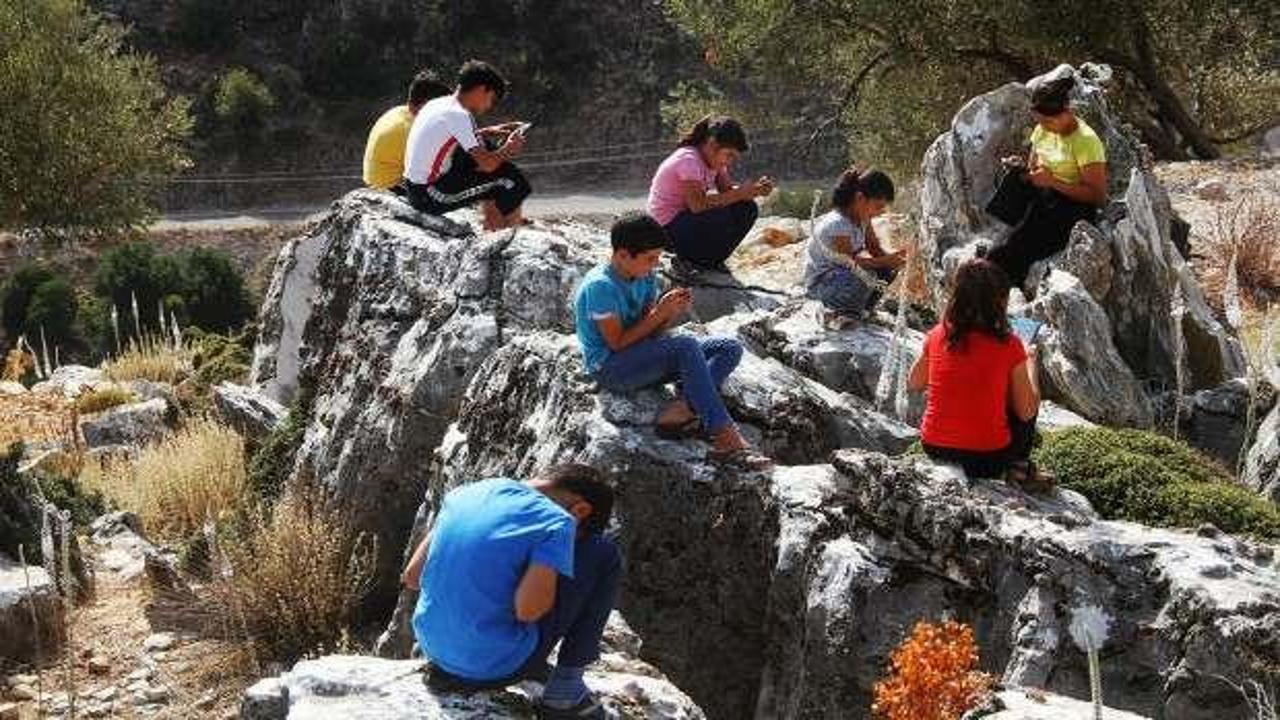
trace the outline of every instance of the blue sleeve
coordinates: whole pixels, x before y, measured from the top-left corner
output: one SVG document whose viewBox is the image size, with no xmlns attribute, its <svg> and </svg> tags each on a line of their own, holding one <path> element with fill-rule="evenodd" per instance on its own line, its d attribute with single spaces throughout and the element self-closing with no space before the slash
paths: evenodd
<svg viewBox="0 0 1280 720">
<path fill-rule="evenodd" d="M 590 282 L 583 287 L 582 311 L 585 312 L 587 318 L 594 322 L 612 316 L 622 317 L 622 308 L 614 288 L 606 282 Z"/>
<path fill-rule="evenodd" d="M 530 562 L 547 566 L 553 568 L 561 575 L 572 578 L 574 573 L 574 550 L 576 523 L 567 515 L 559 518 L 548 526 L 545 535 L 539 544 L 535 546 L 531 554 Z"/>
</svg>

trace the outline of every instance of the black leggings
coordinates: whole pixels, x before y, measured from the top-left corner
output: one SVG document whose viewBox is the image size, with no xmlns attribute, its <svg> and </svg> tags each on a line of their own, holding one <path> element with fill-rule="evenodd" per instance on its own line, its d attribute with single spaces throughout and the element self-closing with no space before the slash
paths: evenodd
<svg viewBox="0 0 1280 720">
<path fill-rule="evenodd" d="M 678 214 L 666 227 L 671 244 L 670 248 L 677 256 L 704 267 L 716 267 L 725 261 L 742 241 L 757 219 L 758 207 L 753 200 L 744 200 L 733 204 L 696 213 L 686 210 Z"/>
<path fill-rule="evenodd" d="M 1080 220 L 1094 222 L 1098 210 L 1093 205 L 1075 201 L 1054 191 L 1034 192 L 1027 216 L 1002 246 L 992 249 L 986 257 L 1006 271 L 1013 287 L 1021 288 L 1032 264 L 1066 249 L 1073 226 Z M 1029 185 L 1022 173 L 1007 173 L 1002 183 Z"/>
<path fill-rule="evenodd" d="M 923 444 L 924 452 L 932 459 L 961 465 L 969 477 L 994 478 L 1002 477 L 1012 464 L 1029 460 L 1034 443 L 1036 424 L 1036 417 L 1024 422 L 1010 410 L 1007 414 L 1011 435 L 1011 444 L 1001 450 L 981 452 Z"/>
<path fill-rule="evenodd" d="M 419 184 L 404 180 L 403 185 L 410 204 L 420 211 L 437 215 L 484 200 L 492 200 L 500 213 L 505 216 L 518 209 L 531 192 L 531 187 L 521 171 L 512 162 L 504 162 L 491 173 L 480 171 L 473 157 L 459 147 L 454 150 L 450 158 L 450 168 L 431 184 Z"/>
</svg>

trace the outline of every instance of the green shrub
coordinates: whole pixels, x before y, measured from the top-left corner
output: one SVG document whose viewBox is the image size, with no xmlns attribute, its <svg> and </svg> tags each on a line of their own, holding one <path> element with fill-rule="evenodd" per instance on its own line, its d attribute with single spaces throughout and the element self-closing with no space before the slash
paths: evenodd
<svg viewBox="0 0 1280 720">
<path fill-rule="evenodd" d="M 313 394 L 304 384 L 299 390 L 284 421 L 277 426 L 253 454 L 249 468 L 249 483 L 251 488 L 262 497 L 273 500 L 279 497 L 292 470 L 297 451 L 301 444 L 312 414 Z"/>
<path fill-rule="evenodd" d="M 118 387 L 109 387 L 99 390 L 94 390 L 81 394 L 75 401 L 75 407 L 80 414 L 92 414 L 122 405 L 134 402 L 137 398 L 132 392 Z"/>
<path fill-rule="evenodd" d="M 238 135 L 256 136 L 263 128 L 268 116 L 275 106 L 275 100 L 268 88 L 256 75 L 244 68 L 234 68 L 222 76 L 219 80 L 214 99 L 214 108 L 218 117 L 230 131 Z"/>
<path fill-rule="evenodd" d="M 206 248 L 197 248 L 181 256 L 179 262 L 181 275 L 183 306 L 188 322 L 205 330 L 216 332 L 223 332 L 240 327 L 253 315 L 254 309 L 245 286 L 244 280 L 225 252 Z"/>
<path fill-rule="evenodd" d="M 108 303 L 107 313 L 113 305 L 119 314 L 120 329 L 123 336 L 132 337 L 135 333 L 131 305 L 135 297 L 138 306 L 139 324 L 144 330 L 153 330 L 158 327 L 158 309 L 160 302 L 180 293 L 182 288 L 181 266 L 174 258 L 157 254 L 153 245 L 145 241 L 136 241 L 114 247 L 101 255 L 94 279 L 95 293 Z"/>
<path fill-rule="evenodd" d="M 226 381 L 242 383 L 247 376 L 252 358 L 252 350 L 255 338 L 255 329 L 251 326 L 247 326 L 234 334 L 224 334 L 204 332 L 198 328 L 193 328 L 190 334 L 191 343 L 195 350 L 193 361 L 196 381 L 205 386 L 211 386 Z"/>
<path fill-rule="evenodd" d="M 13 338 L 23 334 L 29 305 L 37 287 L 55 277 L 54 271 L 46 265 L 38 263 L 29 263 L 21 266 L 6 280 L 0 292 L 0 309 L 4 329 L 7 335 Z"/>
<path fill-rule="evenodd" d="M 47 476 L 37 479 L 28 474 L 20 474 L 17 469 L 23 453 L 22 444 L 14 444 L 6 451 L 0 451 L 0 552 L 15 560 L 18 556 L 18 546 L 22 545 L 24 556 L 29 564 L 39 564 L 43 562 L 40 539 L 41 519 L 37 504 L 40 498 L 70 512 L 73 522 L 83 529 L 96 517 L 105 511 L 105 503 L 100 493 L 85 493 L 74 479 L 60 476 Z"/>
<path fill-rule="evenodd" d="M 1280 538 L 1280 508 L 1236 484 L 1227 470 L 1185 444 L 1154 433 L 1130 429 L 1074 428 L 1046 434 L 1034 457 L 1041 466 L 1055 473 L 1061 484 L 1085 495 L 1104 518 L 1129 520 L 1160 527 L 1192 527 L 1208 522 L 1227 532 L 1248 534 L 1268 539 Z"/>
</svg>

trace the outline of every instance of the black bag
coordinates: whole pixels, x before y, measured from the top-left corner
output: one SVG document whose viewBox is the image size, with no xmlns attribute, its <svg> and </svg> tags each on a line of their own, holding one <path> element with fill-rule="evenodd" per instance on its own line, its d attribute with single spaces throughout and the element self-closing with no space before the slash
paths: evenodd
<svg viewBox="0 0 1280 720">
<path fill-rule="evenodd" d="M 1022 222 L 1038 194 L 1036 188 L 1026 180 L 1026 169 L 1018 166 L 1006 166 L 996 192 L 986 206 L 985 211 L 1010 226 L 1016 226 Z"/>
</svg>

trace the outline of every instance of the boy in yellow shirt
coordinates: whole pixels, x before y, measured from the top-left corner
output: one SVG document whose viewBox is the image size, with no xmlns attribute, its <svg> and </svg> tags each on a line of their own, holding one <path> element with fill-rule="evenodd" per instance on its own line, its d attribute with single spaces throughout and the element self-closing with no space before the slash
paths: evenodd
<svg viewBox="0 0 1280 720">
<path fill-rule="evenodd" d="M 421 107 L 431 99 L 449 94 L 453 91 L 438 79 L 431 70 L 422 70 L 414 77 L 410 85 L 406 104 L 390 108 L 376 121 L 368 137 L 363 162 L 363 180 L 367 186 L 379 189 L 393 189 L 402 180 L 407 139 L 414 118 Z"/>
<path fill-rule="evenodd" d="M 987 257 L 1006 271 L 1013 287 L 1022 288 L 1031 265 L 1065 249 L 1072 229 L 1079 220 L 1094 222 L 1098 209 L 1107 203 L 1107 170 L 1105 148 L 1097 133 L 1071 110 L 1069 96 L 1075 82 L 1074 76 L 1069 76 L 1039 83 L 1032 91 L 1032 114 L 1037 124 L 1030 136 L 1031 149 L 1026 161 L 1026 172 L 1008 172 L 1005 181 L 1031 186 L 1028 211 L 1004 244 L 990 252 Z"/>
</svg>

